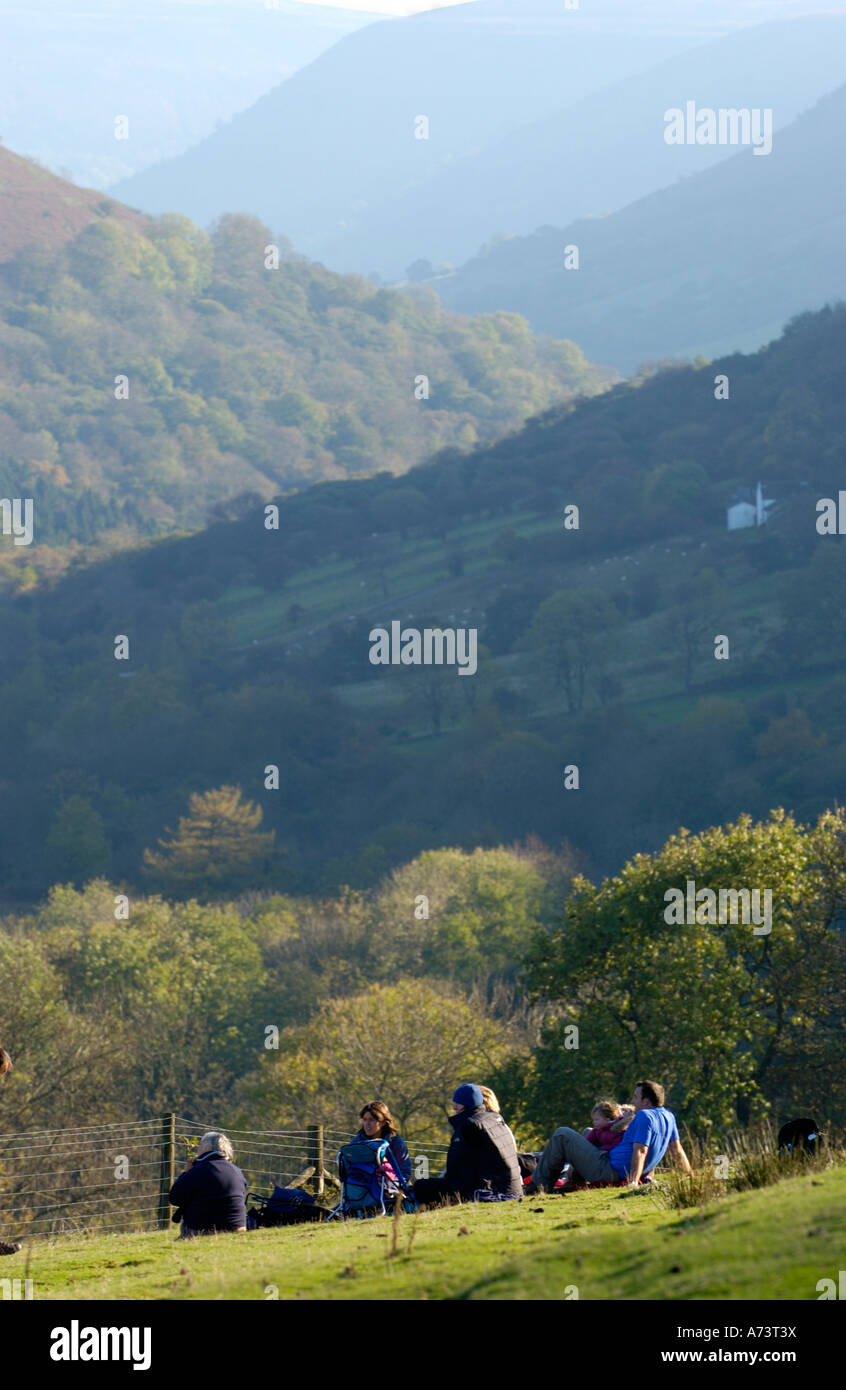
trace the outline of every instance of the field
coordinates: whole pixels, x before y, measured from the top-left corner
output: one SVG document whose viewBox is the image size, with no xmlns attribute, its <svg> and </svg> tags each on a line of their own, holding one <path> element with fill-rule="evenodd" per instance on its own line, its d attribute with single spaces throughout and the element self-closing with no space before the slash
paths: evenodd
<svg viewBox="0 0 846 1390">
<path fill-rule="evenodd" d="M 143 1300 L 509 1300 L 817 1300 L 819 1279 L 836 1278 L 846 1256 L 846 1169 L 838 1168 L 787 1180 L 759 1190 L 732 1195 L 692 1212 L 667 1210 L 658 1194 L 613 1189 L 526 1200 L 519 1204 L 462 1207 L 401 1218 L 396 1227 L 389 1219 L 255 1232 L 181 1243 L 173 1233 L 66 1237 L 49 1242 L 35 1241 L 18 1256 L 2 1260 L 3 1278 L 32 1278 L 34 1299 Z"/>
<path fill-rule="evenodd" d="M 703 695 L 722 694 L 728 698 L 753 699 L 774 690 L 803 695 L 832 677 L 830 670 L 789 675 L 760 661 L 767 643 L 780 627 L 774 600 L 789 581 L 789 575 L 757 574 L 749 565 L 749 535 L 727 535 L 715 526 L 705 542 L 679 536 L 665 544 L 634 545 L 602 557 L 559 565 L 559 587 L 600 589 L 612 599 L 648 571 L 663 592 L 659 607 L 646 618 L 631 612 L 608 646 L 607 671 L 621 681 L 625 700 L 649 724 L 676 723 L 692 713 Z M 506 529 L 524 540 L 560 534 L 560 519 L 521 511 L 502 519 L 464 521 L 451 530 L 449 540 L 420 540 L 393 553 L 386 565 L 387 597 L 377 574 L 364 572 L 352 561 L 332 558 L 298 571 L 273 595 L 254 585 L 232 585 L 217 602 L 235 650 L 283 648 L 304 658 L 322 645 L 331 626 L 342 629 L 353 620 L 377 624 L 398 616 L 413 622 L 477 627 L 484 642 L 486 610 L 502 591 L 526 581 L 528 569 L 508 566 L 496 557 L 494 542 Z M 694 556 L 709 556 L 722 584 L 719 596 L 720 629 L 732 632 L 732 660 L 715 667 L 711 645 L 705 643 L 697 661 L 694 692 L 685 692 L 677 640 L 666 632 L 668 607 Z M 425 708 L 414 713 L 404 705 L 409 693 L 406 683 L 349 679 L 334 686 L 335 693 L 360 715 L 399 723 L 392 740 L 406 747 L 431 733 Z M 526 703 L 525 725 L 568 716 L 563 690 L 551 690 L 536 674 L 536 660 L 522 653 L 493 656 L 485 652 L 479 679 L 508 687 Z M 463 557 L 463 574 L 449 577 L 448 552 L 459 551 Z"/>
</svg>

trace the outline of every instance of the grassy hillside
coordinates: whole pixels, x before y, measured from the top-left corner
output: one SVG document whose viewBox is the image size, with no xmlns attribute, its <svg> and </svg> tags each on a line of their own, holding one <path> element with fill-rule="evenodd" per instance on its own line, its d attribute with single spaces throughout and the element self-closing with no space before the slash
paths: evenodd
<svg viewBox="0 0 846 1390">
<path fill-rule="evenodd" d="M 217 507 L 228 516 L 231 499 L 246 494 L 253 502 L 315 481 L 378 472 L 400 473 L 445 443 L 462 446 L 497 437 L 547 405 L 598 389 L 612 374 L 590 367 L 573 344 L 534 340 L 524 323 L 509 314 L 472 321 L 444 310 L 434 293 L 422 291 L 413 298 L 307 262 L 254 218 L 226 217 L 209 238 L 181 217 L 150 221 L 96 193 L 75 188 L 29 162 L 0 151 L 0 209 L 9 212 L 0 241 L 0 495 L 35 498 L 36 545 L 91 541 L 108 530 L 122 537 L 202 524 Z M 38 552 L 27 552 L 25 563 L 39 565 Z"/>
<path fill-rule="evenodd" d="M 846 1235 L 846 1172 L 837 1170 L 730 1197 L 689 1214 L 669 1211 L 652 1195 L 623 1196 L 617 1189 L 553 1197 L 500 1206 L 470 1206 L 401 1219 L 395 1255 L 392 1222 L 383 1220 L 215 1237 L 191 1243 L 175 1241 L 173 1233 L 61 1239 L 48 1243 L 33 1242 L 28 1251 L 3 1262 L 3 1276 L 22 1277 L 27 1264 L 37 1299 L 152 1299 L 259 1300 L 268 1298 L 344 1301 L 413 1300 L 564 1300 L 577 1288 L 579 1300 L 816 1300 L 818 1280 L 834 1277 Z"/>
<path fill-rule="evenodd" d="M 715 356 L 735 350 L 753 350 L 773 337 L 780 323 L 804 309 L 814 309 L 846 294 L 846 278 L 841 251 L 846 223 L 846 200 L 833 160 L 846 132 L 846 87 L 840 86 L 783 129 L 775 129 L 772 153 L 763 157 L 746 150 L 712 168 L 671 183 L 671 170 L 683 172 L 672 157 L 664 161 L 667 187 L 618 211 L 493 244 L 453 274 L 430 281 L 451 308 L 474 313 L 503 308 L 525 315 L 536 332 L 569 333 L 590 356 L 628 372 L 644 360 L 668 357 Z M 820 25 L 819 42 L 834 38 L 827 25 L 841 32 L 832 52 L 841 48 L 846 17 L 834 15 L 807 22 Z M 579 269 L 564 269 L 564 247 L 579 247 Z M 676 149 L 663 147 L 664 156 L 675 156 Z M 777 102 L 761 102 L 783 113 Z"/>
<path fill-rule="evenodd" d="M 264 512 L 119 557 L 0 607 L 0 630 L 8 656 L 2 693 L 9 732 L 5 774 L 17 794 L 4 802 L 3 868 L 11 894 L 40 892 L 63 873 L 108 872 L 136 879 L 143 849 L 185 810 L 188 792 L 235 781 L 260 802 L 286 856 L 284 885 L 295 890 L 369 881 L 434 844 L 496 844 L 536 833 L 553 844 L 567 837 L 605 873 L 634 851 L 658 845 L 682 822 L 693 829 L 782 803 L 809 817 L 836 798 L 846 722 L 846 655 L 839 616 L 843 584 L 837 538 L 816 535 L 815 498 L 838 492 L 844 402 L 831 386 L 846 359 L 846 313 L 809 315 L 764 353 L 664 374 L 547 415 L 488 449 L 443 456 L 405 476 L 328 484 L 280 502 L 280 531 L 266 530 Z M 428 682 L 425 670 L 371 666 L 368 635 L 374 624 L 412 616 L 416 625 L 476 626 L 483 649 L 477 676 Z M 65 849 L 46 859 L 42 848 L 65 798 L 80 792 L 107 827 L 108 857 Z M 543 601 L 560 592 L 601 596 L 604 628 L 544 638 L 531 624 Z M 783 506 L 762 531 L 726 532 L 725 508 L 737 484 L 761 477 Z M 584 690 L 570 694 L 549 659 L 572 641 L 586 663 Z M 562 791 L 562 769 L 571 762 L 583 769 L 578 795 Z M 271 761 L 283 769 L 279 791 L 264 791 L 262 770 Z M 115 633 L 132 637 L 130 664 L 112 658 Z M 563 507 L 578 502 L 580 530 L 564 531 Z M 714 660 L 714 635 L 730 635 L 730 660 Z M 730 400 L 713 399 L 717 373 L 730 377 Z M 54 786 L 55 805 L 33 790 Z"/>
</svg>

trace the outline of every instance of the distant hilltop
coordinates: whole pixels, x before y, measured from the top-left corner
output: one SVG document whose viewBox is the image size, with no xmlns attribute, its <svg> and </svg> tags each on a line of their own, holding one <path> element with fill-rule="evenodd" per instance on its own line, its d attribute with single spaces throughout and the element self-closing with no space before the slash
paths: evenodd
<svg viewBox="0 0 846 1390">
<path fill-rule="evenodd" d="M 143 233 L 149 224 L 148 218 L 97 190 L 78 187 L 30 159 L 22 157 L 0 146 L 0 262 L 10 260 L 20 250 L 35 244 L 47 244 L 58 247 L 75 238 L 86 225 L 105 217 L 113 217 L 125 227 Z"/>
</svg>

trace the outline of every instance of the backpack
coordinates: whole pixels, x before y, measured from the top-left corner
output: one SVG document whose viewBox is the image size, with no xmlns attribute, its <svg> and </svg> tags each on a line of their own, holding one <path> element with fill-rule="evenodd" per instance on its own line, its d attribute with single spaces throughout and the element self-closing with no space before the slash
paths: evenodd
<svg viewBox="0 0 846 1390">
<path fill-rule="evenodd" d="M 257 1193 L 248 1193 L 247 1197 L 254 1203 L 248 1214 L 248 1229 L 288 1225 L 311 1221 L 320 1221 L 327 1215 L 327 1209 L 317 1204 L 313 1196 L 300 1188 L 287 1188 L 275 1186 L 269 1198 Z"/>
<path fill-rule="evenodd" d="M 363 1217 L 387 1213 L 384 1199 L 409 1193 L 402 1175 L 394 1171 L 388 1142 L 380 1139 L 355 1139 L 342 1147 L 336 1156 L 341 1184 L 341 1200 L 331 1215 L 339 1217 Z"/>
<path fill-rule="evenodd" d="M 778 1138 L 778 1147 L 780 1152 L 804 1152 L 808 1154 L 814 1154 L 817 1150 L 817 1145 L 822 1139 L 817 1122 L 811 1118 L 799 1118 L 786 1123 L 779 1131 Z"/>
</svg>

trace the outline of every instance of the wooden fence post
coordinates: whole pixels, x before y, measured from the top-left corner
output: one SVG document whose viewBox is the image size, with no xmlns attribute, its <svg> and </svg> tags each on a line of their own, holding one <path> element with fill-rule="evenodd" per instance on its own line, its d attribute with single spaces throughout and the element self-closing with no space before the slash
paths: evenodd
<svg viewBox="0 0 846 1390">
<path fill-rule="evenodd" d="M 325 1188 L 325 1174 L 324 1129 L 322 1125 L 308 1127 L 308 1164 L 314 1166 L 317 1185 L 317 1196 L 323 1196 Z"/>
<path fill-rule="evenodd" d="M 175 1176 L 175 1113 L 171 1111 L 162 1117 L 161 1153 L 158 1214 L 158 1229 L 167 1230 L 170 1223 L 169 1191 L 173 1184 Z"/>
</svg>

